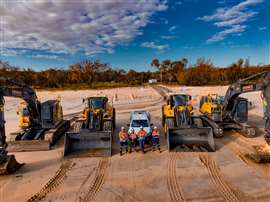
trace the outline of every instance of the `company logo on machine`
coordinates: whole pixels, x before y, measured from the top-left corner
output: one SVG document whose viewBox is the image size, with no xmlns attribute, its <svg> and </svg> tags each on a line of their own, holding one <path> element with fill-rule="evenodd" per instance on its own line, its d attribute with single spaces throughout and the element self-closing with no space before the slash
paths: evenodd
<svg viewBox="0 0 270 202">
<path fill-rule="evenodd" d="M 253 85 L 247 85 L 242 87 L 242 91 L 246 92 L 249 91 L 253 90 Z"/>
</svg>

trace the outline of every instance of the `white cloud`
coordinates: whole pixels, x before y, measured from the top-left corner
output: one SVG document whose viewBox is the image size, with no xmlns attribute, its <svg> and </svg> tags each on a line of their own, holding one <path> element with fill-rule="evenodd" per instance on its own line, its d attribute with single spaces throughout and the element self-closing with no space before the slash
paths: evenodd
<svg viewBox="0 0 270 202">
<path fill-rule="evenodd" d="M 228 35 L 235 34 L 239 35 L 240 34 L 245 31 L 246 27 L 245 25 L 236 25 L 232 27 L 224 30 L 220 32 L 219 32 L 211 37 L 207 40 L 207 43 L 211 43 L 219 41 L 221 41 L 227 37 Z"/>
<path fill-rule="evenodd" d="M 154 42 L 145 42 L 141 44 L 141 48 L 142 47 L 148 48 L 155 49 L 160 53 L 162 53 L 164 50 L 169 49 L 169 45 L 165 44 L 163 45 L 159 45 Z"/>
<path fill-rule="evenodd" d="M 17 55 L 17 51 L 11 49 L 1 48 L 0 49 L 0 56 L 7 57 L 12 57 Z"/>
<path fill-rule="evenodd" d="M 143 34 L 141 29 L 147 25 L 150 21 L 151 16 L 156 12 L 167 10 L 167 1 L 160 0 L 128 1 L 119 0 L 111 1 L 94 1 L 80 0 L 75 2 L 68 0 L 55 1 L 49 0 L 30 1 L 26 0 L 15 1 L 5 1 L 0 6 L 0 14 L 1 20 L 0 25 L 3 39 L 0 45 L 2 49 L 18 49 L 41 50 L 51 53 L 74 53 L 81 51 L 88 55 L 92 53 L 98 53 L 105 52 L 112 53 L 115 46 L 121 44 L 129 43 L 136 37 Z"/>
<path fill-rule="evenodd" d="M 265 0 L 246 0 L 234 6 L 230 7 L 223 7 L 217 8 L 214 14 L 197 18 L 199 20 L 201 20 L 207 22 L 214 22 L 215 27 L 226 27 L 226 28 L 218 33 L 217 33 L 207 40 L 208 44 L 209 43 L 220 41 L 224 39 L 228 36 L 232 34 L 238 35 L 236 34 L 238 30 L 239 35 L 240 35 L 245 31 L 246 27 L 247 27 L 245 23 L 252 19 L 256 14 L 257 16 L 258 12 L 251 10 L 249 7 L 263 2 Z"/>
<path fill-rule="evenodd" d="M 168 39 L 166 40 L 171 39 L 177 38 L 175 37 L 177 36 L 170 35 L 165 35 L 160 37 L 163 39 Z"/>
<path fill-rule="evenodd" d="M 167 30 L 171 33 L 173 33 L 176 29 L 178 27 L 174 26 L 172 26 Z"/>
<path fill-rule="evenodd" d="M 33 58 L 36 58 L 41 59 L 39 58 L 43 59 L 58 60 L 64 60 L 57 55 L 47 55 L 41 54 L 37 54 L 35 55 L 30 56 Z"/>
<path fill-rule="evenodd" d="M 263 27 L 258 27 L 259 31 L 262 31 L 267 30 L 267 27 L 265 26 Z"/>
</svg>

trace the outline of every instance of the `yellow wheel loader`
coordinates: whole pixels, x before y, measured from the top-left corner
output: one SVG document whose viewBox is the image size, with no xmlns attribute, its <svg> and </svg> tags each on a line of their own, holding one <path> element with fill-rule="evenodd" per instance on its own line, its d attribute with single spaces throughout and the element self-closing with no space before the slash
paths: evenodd
<svg viewBox="0 0 270 202">
<path fill-rule="evenodd" d="M 202 122 L 201 118 L 193 115 L 193 107 L 191 103 L 190 105 L 191 100 L 191 96 L 183 94 L 170 94 L 165 97 L 166 102 L 162 109 L 162 122 L 165 132 L 166 137 L 167 135 L 167 140 L 169 151 L 179 146 L 186 145 L 184 146 L 192 147 L 196 146 L 205 148 L 209 151 L 215 151 L 215 146 L 213 137 L 212 128 L 210 127 L 205 127 Z"/>
<path fill-rule="evenodd" d="M 114 130 L 115 126 L 115 110 L 112 105 L 109 104 L 107 97 L 90 97 L 83 99 L 83 103 L 87 105 L 86 106 L 79 118 L 76 120 L 73 131 L 66 133 L 65 137 L 65 141 L 64 156 L 72 153 L 77 154 L 83 154 L 87 156 L 110 156 L 111 154 L 112 134 Z"/>
</svg>

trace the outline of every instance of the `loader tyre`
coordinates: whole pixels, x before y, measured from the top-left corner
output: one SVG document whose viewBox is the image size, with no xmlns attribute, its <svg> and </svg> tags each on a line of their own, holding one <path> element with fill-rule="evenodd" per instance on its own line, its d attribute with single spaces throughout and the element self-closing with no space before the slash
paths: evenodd
<svg viewBox="0 0 270 202">
<path fill-rule="evenodd" d="M 114 107 L 113 110 L 113 117 L 112 118 L 113 122 L 112 126 L 113 124 L 113 129 L 117 128 L 116 127 L 116 112 Z"/>
<path fill-rule="evenodd" d="M 164 128 L 165 132 L 165 136 L 167 136 L 167 132 L 169 128 L 174 128 L 174 118 L 165 118 L 165 123 Z"/>
<path fill-rule="evenodd" d="M 110 131 L 111 132 L 113 128 L 113 124 L 112 121 L 105 121 L 103 124 L 103 131 Z"/>
<path fill-rule="evenodd" d="M 79 121 L 77 122 L 75 122 L 74 127 L 74 132 L 79 133 L 81 130 L 83 122 Z"/>
<path fill-rule="evenodd" d="M 165 117 L 166 119 L 164 112 L 164 106 L 162 106 L 162 125 L 164 128 L 165 124 Z"/>
</svg>

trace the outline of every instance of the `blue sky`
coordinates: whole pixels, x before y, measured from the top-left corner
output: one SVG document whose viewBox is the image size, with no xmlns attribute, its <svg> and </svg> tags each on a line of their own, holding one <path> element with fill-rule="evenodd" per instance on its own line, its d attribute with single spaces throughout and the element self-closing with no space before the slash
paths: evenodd
<svg viewBox="0 0 270 202">
<path fill-rule="evenodd" d="M 215 65 L 226 66 L 241 58 L 249 58 L 252 64 L 270 64 L 270 0 L 155 0 L 108 0 L 104 1 L 86 0 L 71 1 L 67 0 L 41 0 L 37 1 L 29 0 L 2 0 L 0 4 L 0 33 L 0 59 L 22 67 L 29 67 L 36 70 L 46 69 L 51 67 L 66 68 L 71 64 L 86 59 L 98 59 L 112 64 L 114 68 L 135 69 L 139 71 L 151 70 L 150 62 L 153 58 L 164 59 L 180 59 L 184 57 L 188 59 L 190 64 L 195 63 L 197 58 L 204 57 L 211 60 Z"/>
</svg>

